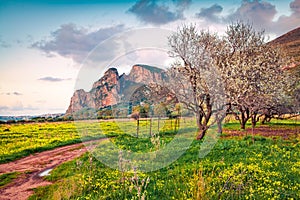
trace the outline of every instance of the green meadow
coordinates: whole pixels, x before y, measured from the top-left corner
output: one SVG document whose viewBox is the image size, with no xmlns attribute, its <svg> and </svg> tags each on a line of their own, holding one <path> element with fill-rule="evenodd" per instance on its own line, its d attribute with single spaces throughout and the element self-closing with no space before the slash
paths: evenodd
<svg viewBox="0 0 300 200">
<path fill-rule="evenodd" d="M 75 125 L 71 122 L 54 122 L 52 123 L 29 123 L 7 124 L 0 126 L 0 163 L 4 163 L 10 161 L 12 161 L 22 157 L 27 156 L 33 153 L 52 149 L 56 147 L 77 143 L 81 142 L 81 139 L 77 132 Z M 89 135 L 89 138 L 81 138 L 84 140 L 97 139 L 96 133 L 94 136 Z"/>
</svg>

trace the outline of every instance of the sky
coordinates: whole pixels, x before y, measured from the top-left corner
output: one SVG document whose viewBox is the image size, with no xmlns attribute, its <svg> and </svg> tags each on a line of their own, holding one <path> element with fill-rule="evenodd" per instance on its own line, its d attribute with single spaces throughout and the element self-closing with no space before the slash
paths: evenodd
<svg viewBox="0 0 300 200">
<path fill-rule="evenodd" d="M 273 39 L 287 32 L 300 26 L 300 0 L 186 0 L 176 0 L 162 1 L 158 0 L 122 1 L 78 0 L 0 0 L 0 115 L 32 115 L 52 113 L 64 113 L 68 107 L 72 95 L 75 89 L 82 88 L 88 91 L 91 87 L 93 82 L 99 79 L 106 69 L 110 67 L 117 67 L 120 73 L 128 73 L 131 66 L 137 63 L 164 66 L 168 65 L 172 62 L 167 53 L 167 35 L 183 24 L 194 24 L 199 28 L 223 34 L 228 24 L 238 20 L 249 22 L 258 30 L 264 29 L 269 40 Z"/>
</svg>

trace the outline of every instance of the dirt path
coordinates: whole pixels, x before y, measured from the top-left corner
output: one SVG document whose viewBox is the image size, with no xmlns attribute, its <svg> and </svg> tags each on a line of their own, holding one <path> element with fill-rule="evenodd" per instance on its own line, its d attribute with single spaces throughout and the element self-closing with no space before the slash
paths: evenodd
<svg viewBox="0 0 300 200">
<path fill-rule="evenodd" d="M 40 186 L 45 186 L 53 183 L 43 180 L 43 178 L 38 175 L 48 169 L 51 169 L 67 161 L 69 161 L 80 156 L 84 153 L 89 149 L 94 147 L 96 143 L 103 141 L 104 139 L 92 141 L 88 142 L 70 145 L 34 154 L 24 158 L 11 162 L 3 164 L 0 164 L 0 174 L 12 172 L 23 172 L 20 176 L 11 183 L 7 185 L 0 189 L 0 200 L 22 200 L 26 199 L 34 193 L 32 189 Z"/>
<path fill-rule="evenodd" d="M 232 130 L 228 130 L 224 129 L 225 134 L 223 137 L 241 136 L 245 136 L 247 135 L 251 136 L 252 134 L 254 135 L 258 135 L 266 137 L 272 137 L 270 138 L 276 137 L 280 137 L 283 139 L 288 139 L 297 137 L 300 133 L 300 127 L 296 127 L 298 126 L 288 128 L 282 127 L 270 127 L 266 125 L 265 126 L 261 125 L 262 126 L 256 127 L 252 130 L 252 128 L 248 128 L 244 131 Z"/>
</svg>

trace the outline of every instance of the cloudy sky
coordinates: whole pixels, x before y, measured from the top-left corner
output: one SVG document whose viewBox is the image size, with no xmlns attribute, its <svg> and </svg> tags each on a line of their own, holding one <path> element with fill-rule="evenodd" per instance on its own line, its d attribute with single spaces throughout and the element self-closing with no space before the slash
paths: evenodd
<svg viewBox="0 0 300 200">
<path fill-rule="evenodd" d="M 98 79 L 106 68 L 112 65 L 119 68 L 120 72 L 128 72 L 129 67 L 135 63 L 166 65 L 168 61 L 166 50 L 160 47 L 161 43 L 160 38 L 170 31 L 175 31 L 177 26 L 187 23 L 194 23 L 201 29 L 207 29 L 223 34 L 227 24 L 233 21 L 240 20 L 251 22 L 256 29 L 265 29 L 267 35 L 272 39 L 300 26 L 300 0 L 198 0 L 174 0 L 166 1 L 152 0 L 128 1 L 72 0 L 0 0 L 0 115 L 21 115 L 65 112 L 78 82 L 83 68 L 93 68 L 85 78 L 90 80 L 90 84 Z M 158 34 L 157 29 L 168 30 Z M 135 44 L 135 32 L 139 41 Z M 157 30 L 151 33 L 152 28 Z"/>
</svg>

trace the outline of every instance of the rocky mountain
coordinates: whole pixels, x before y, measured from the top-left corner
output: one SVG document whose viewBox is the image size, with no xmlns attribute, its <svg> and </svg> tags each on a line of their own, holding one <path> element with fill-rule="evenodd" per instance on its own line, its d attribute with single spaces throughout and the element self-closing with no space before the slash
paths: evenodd
<svg viewBox="0 0 300 200">
<path fill-rule="evenodd" d="M 94 83 L 91 90 L 87 92 L 82 89 L 75 91 L 71 99 L 70 104 L 65 114 L 70 114 L 81 110 L 85 108 L 93 108 L 97 110 L 109 106 L 117 104 L 121 99 L 124 100 L 129 99 L 135 90 L 142 85 L 146 84 L 155 83 L 163 80 L 165 76 L 164 70 L 151 66 L 138 64 L 133 66 L 129 74 L 128 75 L 124 74 L 120 75 L 119 74 L 116 68 L 112 68 L 108 69 L 100 79 Z"/>
</svg>

